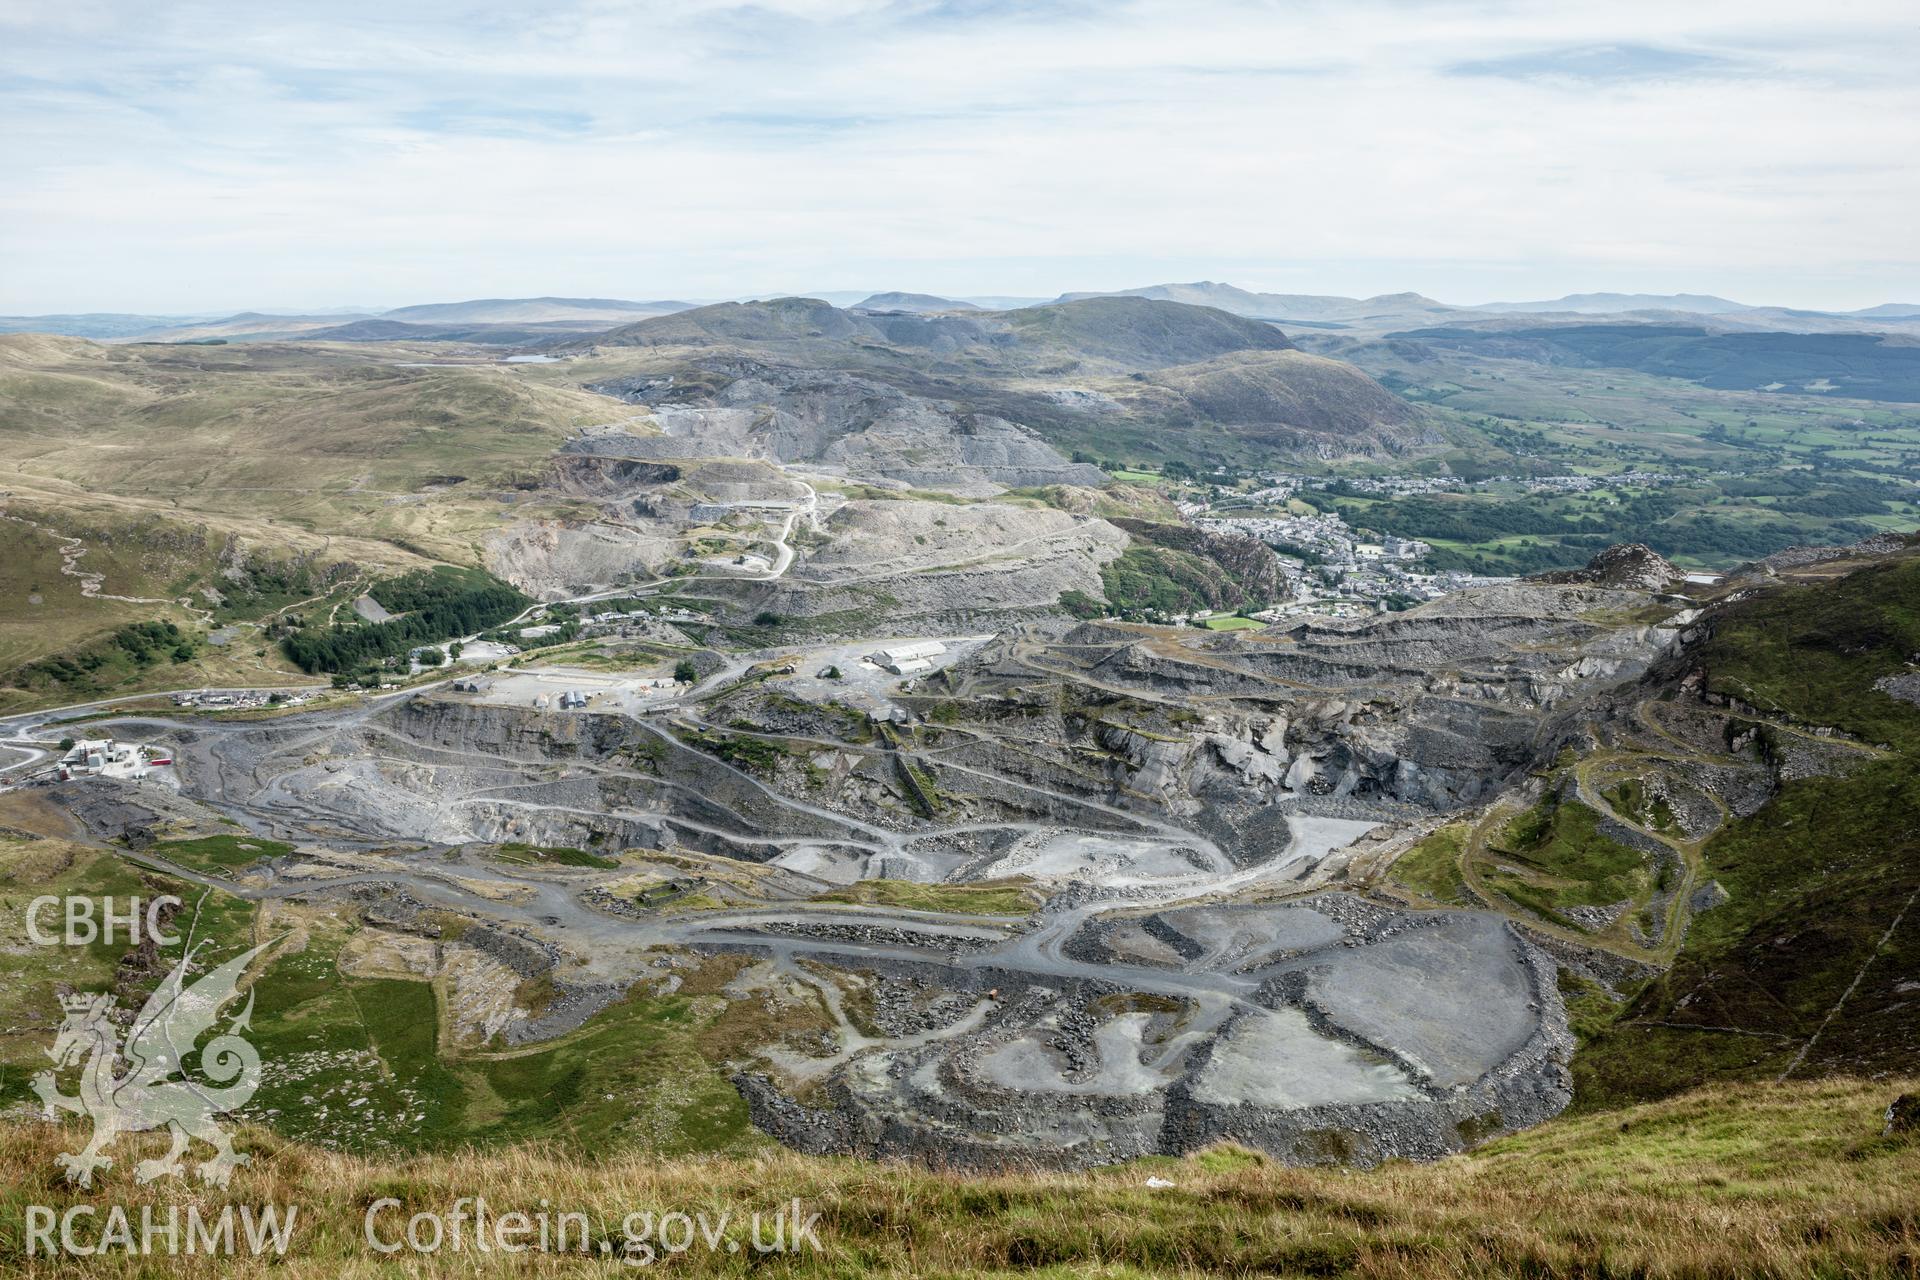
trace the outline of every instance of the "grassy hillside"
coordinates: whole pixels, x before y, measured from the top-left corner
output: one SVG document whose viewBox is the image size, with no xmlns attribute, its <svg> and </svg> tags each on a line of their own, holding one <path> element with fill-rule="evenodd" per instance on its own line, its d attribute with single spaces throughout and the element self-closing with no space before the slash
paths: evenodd
<svg viewBox="0 0 1920 1280">
<path fill-rule="evenodd" d="M 1906 338 L 1869 334 L 1715 333 L 1696 326 L 1599 323 L 1501 330 L 1423 329 L 1396 336 L 1439 346 L 1478 347 L 1553 363 L 1573 363 L 1611 367 L 1688 380 L 1720 390 L 1776 390 L 1791 394 L 1834 394 L 1871 401 L 1920 402 L 1920 344 Z"/>
<path fill-rule="evenodd" d="M 1174 302 L 1119 296 L 1092 298 L 1001 313 L 1001 317 L 1025 345 L 1057 351 L 1062 355 L 1137 369 L 1152 369 L 1189 364 L 1236 352 L 1292 350 L 1294 344 L 1276 327 L 1208 307 L 1196 307 Z"/>
<path fill-rule="evenodd" d="M 1706 1090 L 1613 1115 L 1560 1120 L 1433 1166 L 1395 1165 L 1367 1173 L 1287 1169 L 1231 1147 L 1082 1174 L 964 1175 L 772 1152 L 749 1159 L 658 1160 L 603 1147 L 585 1161 L 533 1146 L 492 1153 L 374 1160 L 341 1156 L 251 1130 L 240 1139 L 253 1158 L 225 1192 L 134 1186 L 117 1165 L 107 1194 L 138 1220 L 140 1206 L 195 1201 L 209 1217 L 226 1204 L 298 1206 L 287 1257 L 150 1261 L 118 1255 L 37 1262 L 44 1274 L 226 1276 L 327 1277 L 370 1274 L 385 1261 L 365 1245 L 366 1213 L 382 1197 L 401 1202 L 380 1212 L 375 1227 L 390 1240 L 416 1211 L 448 1214 L 459 1197 L 485 1194 L 491 1212 L 583 1213 L 568 1253 L 481 1253 L 472 1248 L 421 1260 L 429 1274 L 578 1274 L 583 1260 L 623 1245 L 623 1218 L 636 1211 L 732 1214 L 732 1229 L 663 1262 L 677 1275 L 1001 1275 L 1118 1276 L 1236 1274 L 1458 1277 L 1462 1276 L 1909 1276 L 1920 1240 L 1920 1145 L 1913 1136 L 1881 1137 L 1885 1108 L 1907 1083 L 1830 1082 Z M 73 1130 L 13 1123 L 0 1126 L 0 1157 L 14 1173 L 0 1197 L 0 1267 L 28 1272 L 21 1226 L 29 1203 L 54 1207 L 101 1199 L 66 1187 L 52 1158 L 83 1136 Z M 798 1198 L 819 1244 L 780 1258 L 751 1249 L 746 1220 Z"/>
<path fill-rule="evenodd" d="M 21 501 L 18 485 L 0 513 L 0 712 L 62 704 L 115 693 L 212 685 L 297 683 L 300 676 L 257 631 L 212 633 L 240 619 L 260 619 L 311 596 L 336 603 L 350 597 L 365 571 L 420 563 L 391 544 L 317 537 L 300 530 L 274 528 L 258 541 L 240 531 L 256 527 L 242 520 L 185 518 L 141 505 L 78 494 L 48 503 Z M 116 632 L 151 625 L 179 627 L 192 647 L 190 660 L 125 661 Z"/>
<path fill-rule="evenodd" d="M 511 474 L 542 461 L 572 427 L 606 420 L 612 407 L 601 397 L 531 382 L 499 367 L 405 367 L 401 355 L 365 349 L 276 345 L 103 347 L 79 340 L 0 335 L 0 455 L 17 467 L 28 492 L 66 488 L 182 512 L 281 524 L 322 533 L 417 542 L 466 557 L 481 498 L 462 498 L 462 486 Z"/>
<path fill-rule="evenodd" d="M 405 368 L 393 352 L 288 346 L 108 346 L 40 335 L 0 335 L 0 456 L 9 471 L 0 519 L 0 680 L 33 660 L 69 658 L 99 646 L 116 627 L 152 620 L 204 632 L 311 601 L 330 612 L 371 576 L 441 560 L 472 565 L 481 536 L 510 518 L 538 513 L 553 504 L 502 504 L 497 493 L 547 457 L 572 427 L 605 420 L 618 406 L 582 392 L 539 384 L 491 367 Z M 284 679 L 288 669 L 249 633 L 241 645 L 200 644 L 201 661 L 170 684 L 130 679 L 115 689 Z M 0 696 L 0 705 L 28 705 L 35 697 L 60 695 L 44 689 Z"/>
<path fill-rule="evenodd" d="M 1180 394 L 1209 420 L 1228 426 L 1246 427 L 1254 435 L 1259 427 L 1285 425 L 1311 431 L 1348 432 L 1357 421 L 1384 427 L 1404 427 L 1417 423 L 1421 414 L 1408 402 L 1343 362 L 1292 350 L 1239 353 L 1158 371 L 1152 380 Z"/>
<path fill-rule="evenodd" d="M 1899 745 L 1905 752 L 1920 749 L 1920 708 L 1874 687 L 1880 679 L 1909 672 L 1920 649 L 1920 556 L 1909 556 L 1868 566 L 1837 580 L 1779 586 L 1739 605 L 1713 627 L 1713 635 L 1696 654 L 1711 691 L 1738 698 L 1765 711 L 1781 711 L 1807 723 L 1833 725 L 1873 742 Z"/>
<path fill-rule="evenodd" d="M 1920 557 L 1907 556 L 1827 583 L 1777 586 L 1727 608 L 1713 623 L 1713 636 L 1693 654 L 1708 686 L 1795 721 L 1836 727 L 1891 749 L 1868 753 L 1843 776 L 1792 778 L 1758 814 L 1731 823 L 1702 849 L 1703 874 L 1724 886 L 1729 900 L 1697 918 L 1673 966 L 1594 1032 L 1576 1059 L 1577 1106 L 1590 1108 L 1669 1093 L 1708 1078 L 1755 1081 L 1838 1072 L 1898 1072 L 1920 1054 L 1920 1006 L 1914 980 L 1920 965 L 1920 708 L 1873 689 L 1881 678 L 1909 672 L 1920 643 Z"/>
<path fill-rule="evenodd" d="M 38 893 L 103 900 L 172 893 L 189 904 L 174 928 L 204 945 L 201 960 L 216 963 L 267 939 L 281 939 L 257 973 L 252 1040 L 274 1068 L 242 1118 L 271 1123 L 282 1136 L 335 1150 L 411 1152 L 539 1139 L 583 1151 L 620 1149 L 667 1153 L 756 1151 L 771 1145 L 752 1125 L 729 1073 L 758 1047 L 787 1036 L 818 1035 L 829 1023 L 824 1008 L 718 995 L 749 961 L 730 955 L 682 967 L 672 990 L 651 993 L 643 984 L 570 1034 L 517 1048 L 454 1019 L 445 988 L 394 962 L 395 936 L 360 921 L 352 905 L 254 904 L 145 869 L 115 852 L 0 833 L 0 1034 L 0 1106 L 32 1102 L 30 1083 L 59 1020 L 58 994 L 64 987 L 115 991 L 122 1006 L 137 1009 L 180 952 L 177 946 L 144 953 L 102 943 L 82 950 L 30 946 L 25 913 Z M 291 847 L 239 831 L 161 840 L 152 853 L 213 875 L 230 875 Z M 550 983 L 529 979 L 508 993 L 514 1005 L 537 1015 L 555 995 Z M 970 890 L 982 911 L 1018 908 L 1019 888 L 999 885 Z M 450 943 L 462 936 L 466 921 L 449 916 L 442 933 Z M 502 852 L 525 858 L 527 846 L 504 846 Z"/>
<path fill-rule="evenodd" d="M 1563 362 L 1534 345 L 1494 340 L 1501 335 L 1444 329 L 1453 337 L 1430 340 L 1399 336 L 1378 341 L 1316 334 L 1302 339 L 1307 349 L 1351 361 L 1406 398 L 1452 421 L 1458 447 L 1446 456 L 1449 467 L 1466 476 L 1616 471 L 1625 468 L 1745 473 L 1812 466 L 1823 480 L 1857 474 L 1906 481 L 1920 463 L 1920 410 L 1915 404 L 1859 398 L 1837 390 L 1806 392 L 1724 389 L 1654 373 Z M 1773 375 L 1759 367 L 1749 387 L 1769 386 Z"/>
<path fill-rule="evenodd" d="M 1739 475 L 1703 476 L 1657 486 L 1601 485 L 1582 493 L 1543 495 L 1516 483 L 1493 484 L 1473 493 L 1446 493 L 1390 498 L 1363 495 L 1337 483 L 1310 498 L 1316 505 L 1338 511 L 1351 525 L 1419 537 L 1434 544 L 1433 566 L 1494 574 L 1520 574 L 1581 565 L 1596 551 L 1623 540 L 1641 541 L 1679 563 L 1722 566 L 1763 557 L 1793 545 L 1848 544 L 1886 528 L 1909 528 L 1920 521 L 1920 490 L 1905 481 L 1832 471 L 1779 468 Z"/>
</svg>

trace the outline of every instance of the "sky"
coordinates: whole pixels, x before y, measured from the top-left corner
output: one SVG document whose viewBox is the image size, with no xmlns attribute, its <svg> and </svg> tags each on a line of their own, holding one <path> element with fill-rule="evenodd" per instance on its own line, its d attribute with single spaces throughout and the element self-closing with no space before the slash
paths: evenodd
<svg viewBox="0 0 1920 1280">
<path fill-rule="evenodd" d="M 481 297 L 546 295 L 700 299 L 844 290 L 1040 296 L 1208 278 L 1259 290 L 1361 296 L 1412 289 L 1454 303 L 1551 298 L 1575 291 L 1709 292 L 1752 303 L 1839 309 L 1920 298 L 1920 7 L 1911 0 L 1530 0 L 1093 0 L 1035 4 L 1000 0 L 553 0 L 549 3 L 0 0 L 0 313 L 192 313 L 370 307 Z"/>
</svg>

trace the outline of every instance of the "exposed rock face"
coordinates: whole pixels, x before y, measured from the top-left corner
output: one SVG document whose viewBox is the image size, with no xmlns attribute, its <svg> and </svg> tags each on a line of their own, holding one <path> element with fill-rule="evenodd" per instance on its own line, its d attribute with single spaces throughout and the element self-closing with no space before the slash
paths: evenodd
<svg viewBox="0 0 1920 1280">
<path fill-rule="evenodd" d="M 1731 900 L 1731 896 L 1718 880 L 1711 880 L 1695 890 L 1689 900 L 1689 909 L 1696 914 L 1711 910 Z"/>
<path fill-rule="evenodd" d="M 883 428 L 907 423 L 899 398 L 1004 431 L 1004 423 L 1048 435 L 1076 419 L 1120 417 L 1175 432 L 1212 431 L 1315 457 L 1400 454 L 1443 444 L 1430 416 L 1349 364 L 1303 352 L 1274 325 L 1207 307 L 1131 297 L 1100 297 L 1005 312 L 842 311 L 813 299 L 787 299 L 701 308 L 627 327 L 590 340 L 597 351 L 627 348 L 646 371 L 589 387 L 640 404 L 721 409 L 766 404 L 804 420 L 821 417 L 792 386 L 771 397 L 763 388 L 796 378 L 815 388 L 837 377 L 851 400 L 824 417 L 865 434 L 870 414 Z M 776 456 L 814 458 L 820 449 L 795 451 L 789 442 Z M 1047 481 L 997 479 L 1005 485 Z"/>
<path fill-rule="evenodd" d="M 1102 726 L 1100 744 L 1126 762 L 1128 773 L 1114 781 L 1188 816 L 1235 814 L 1273 800 L 1314 797 L 1331 802 L 1386 801 L 1443 810 L 1483 801 L 1534 758 L 1537 737 L 1549 722 L 1570 716 L 1601 689 L 1638 677 L 1674 640 L 1672 629 L 1652 624 L 1623 627 L 1599 620 L 1645 597 L 1613 590 L 1527 583 L 1465 591 L 1415 610 L 1346 622 L 1307 620 L 1245 640 L 1231 636 L 1197 636 L 1177 644 L 1134 627 L 1086 623 L 1064 635 L 1056 665 L 1066 672 L 1072 656 L 1089 677 L 1109 686 L 1147 689 L 1164 696 L 1237 697 L 1284 705 L 1285 715 L 1256 716 L 1213 706 L 1197 735 L 1123 738 Z"/>
<path fill-rule="evenodd" d="M 793 572 L 802 579 L 823 584 L 872 580 L 928 571 L 928 566 L 965 566 L 971 562 L 995 560 L 1056 541 L 1120 547 L 1124 540 L 1106 521 L 1076 517 L 1060 511 L 988 504 L 958 506 L 886 501 L 853 501 L 845 504 L 825 523 L 830 542 L 803 553 Z"/>
<path fill-rule="evenodd" d="M 1875 683 L 1874 688 L 1902 701 L 1920 705 L 1920 674 L 1912 673 L 1905 673 L 1897 675 L 1883 677 Z"/>
<path fill-rule="evenodd" d="M 707 383 L 696 396 L 676 387 L 663 402 L 661 380 L 650 376 L 615 380 L 593 388 L 638 403 L 651 403 L 666 434 L 607 440 L 635 457 L 760 457 L 832 467 L 862 479 L 883 478 L 911 486 L 985 495 L 1002 488 L 1047 484 L 1102 484 L 1107 478 L 1096 466 L 1073 463 L 1026 428 L 1004 418 L 929 399 L 857 373 L 786 368 L 748 360 L 714 359 L 702 361 Z"/>
<path fill-rule="evenodd" d="M 1662 592 L 1684 576 L 1676 566 L 1643 543 L 1614 544 L 1595 555 L 1583 569 L 1549 573 L 1536 576 L 1537 581 L 1562 584 L 1584 584 L 1631 591 Z"/>
<path fill-rule="evenodd" d="M 663 534 L 602 522 L 543 520 L 521 522 L 487 535 L 484 547 L 487 568 L 539 598 L 554 599 L 653 577 L 675 552 L 675 543 Z"/>
<path fill-rule="evenodd" d="M 551 460 L 545 487 L 572 496 L 618 499 L 652 487 L 681 479 L 681 469 L 671 464 L 651 463 L 616 457 L 607 457 L 562 451 Z"/>
<path fill-rule="evenodd" d="M 975 619 L 1052 607 L 1064 590 L 1100 595 L 1099 568 L 1124 552 L 1127 536 L 1108 521 L 1051 510 L 984 504 L 957 506 L 917 502 L 855 501 L 844 504 L 824 525 L 827 542 L 804 552 L 781 581 L 731 583 L 724 595 L 748 613 L 763 609 L 788 617 L 814 617 L 841 613 L 873 615 L 873 625 L 895 627 L 907 619 Z"/>
<path fill-rule="evenodd" d="M 851 671 L 871 646 L 797 642 L 775 662 L 719 658 L 715 686 L 630 714 L 608 705 L 562 714 L 542 705 L 538 672 L 492 699 L 446 690 L 269 721 L 195 724 L 179 742 L 180 804 L 214 796 L 274 830 L 343 837 L 380 850 L 333 879 L 378 895 L 397 878 L 412 896 L 510 924 L 497 946 L 470 928 L 440 955 L 460 1027 L 517 1042 L 566 1030 L 621 990 L 642 943 L 796 959 L 845 1027 L 806 1052 L 762 1044 L 729 1060 L 766 1063 L 770 1076 L 740 1081 L 758 1125 L 799 1149 L 919 1157 L 952 1164 L 1083 1166 L 1237 1140 L 1297 1163 L 1436 1157 L 1554 1114 L 1568 1102 L 1568 1031 L 1546 942 L 1488 910 L 1418 911 L 1349 891 L 1410 832 L 1526 779 L 1570 740 L 1599 741 L 1643 703 L 1646 676 L 1689 627 L 1635 590 L 1528 582 L 1467 591 L 1404 613 L 1228 633 L 1046 618 L 982 635 L 945 631 L 945 665 L 908 683 Z M 858 608 L 885 620 L 1044 598 L 1128 536 L 1108 521 L 1034 506 L 857 500 L 835 507 L 782 580 L 736 584 L 769 608 Z M 1020 876 L 1021 904 L 1003 913 L 834 903 L 820 887 L 882 878 L 959 889 Z M 680 869 L 692 854 L 734 861 L 715 881 L 727 900 L 680 912 L 613 887 L 651 859 Z M 512 866 L 390 846 L 509 842 L 617 853 L 623 866 Z M 556 971 L 554 1003 L 515 1012 L 531 944 L 578 942 L 582 972 Z M 1744 808 L 1740 793 L 1700 769 L 1698 802 L 1676 781 L 1658 792 L 1682 831 Z M 1563 919 L 1656 944 L 1669 924 L 1662 897 L 1644 926 L 1612 895 Z M 1680 702 L 1662 704 L 1661 732 L 1718 756 L 1740 752 Z M 766 464 L 730 462 L 667 487 L 759 494 Z M 1660 859 L 1666 844 L 1602 810 L 1599 831 Z M 595 463 L 574 478 L 614 494 L 647 474 Z M 1714 906 L 1713 886 L 1687 885 L 1683 919 Z M 863 988 L 878 973 L 888 994 L 842 1002 Z M 379 967 L 418 967 L 398 950 Z"/>
<path fill-rule="evenodd" d="M 1917 535 L 1886 531 L 1869 536 L 1857 543 L 1841 546 L 1799 546 L 1789 547 L 1755 562 L 1737 567 L 1729 576 L 1755 575 L 1765 577 L 1786 569 L 1844 559 L 1893 554 L 1915 544 Z"/>
<path fill-rule="evenodd" d="M 1068 943 L 1068 953 L 1128 964 L 1137 973 L 1206 972 L 1239 997 L 1170 998 L 1077 977 L 1040 982 L 987 964 L 951 974 L 919 966 L 887 965 L 968 997 L 973 1009 L 954 1033 L 928 1044 L 871 1053 L 831 1073 L 823 1093 L 832 1110 L 814 1110 L 787 1097 L 766 1076 L 739 1079 L 756 1124 L 803 1151 L 926 1158 L 966 1166 L 1086 1167 L 1151 1154 L 1183 1154 L 1227 1138 L 1252 1144 L 1289 1163 L 1375 1164 L 1389 1158 L 1433 1158 L 1557 1113 L 1571 1097 L 1566 1061 L 1572 1049 L 1551 960 L 1492 916 L 1391 913 L 1345 895 L 1327 894 L 1279 908 L 1202 907 L 1096 923 Z"/>
</svg>

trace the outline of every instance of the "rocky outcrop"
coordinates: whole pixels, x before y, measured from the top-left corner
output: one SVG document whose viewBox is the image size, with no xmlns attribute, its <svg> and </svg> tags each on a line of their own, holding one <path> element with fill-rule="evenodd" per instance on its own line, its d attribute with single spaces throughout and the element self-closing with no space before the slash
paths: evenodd
<svg viewBox="0 0 1920 1280">
<path fill-rule="evenodd" d="M 1287 599 L 1292 593 L 1277 556 L 1263 540 L 1238 534 L 1216 534 L 1189 526 L 1121 517 L 1112 522 L 1140 544 L 1184 552 L 1217 565 L 1226 582 L 1208 603 L 1210 608 L 1235 607 L 1245 604 L 1264 604 Z"/>
<path fill-rule="evenodd" d="M 672 401 L 661 403 L 661 382 L 651 376 L 598 388 L 653 407 L 663 435 L 628 436 L 616 442 L 632 456 L 657 458 L 732 457 L 765 458 L 839 470 L 852 477 L 986 496 L 1005 488 L 1050 484 L 1103 485 L 1107 477 L 1095 466 L 1072 462 L 1028 428 L 997 414 L 930 399 L 861 373 L 827 369 L 796 369 L 741 359 L 712 357 L 699 361 L 702 380 L 671 392 Z"/>
<path fill-rule="evenodd" d="M 539 599 L 555 600 L 649 580 L 671 562 L 678 546 L 664 533 L 600 521 L 540 519 L 514 523 L 487 535 L 483 544 L 485 565 L 490 571 Z"/>
<path fill-rule="evenodd" d="M 1656 593 L 1664 591 L 1684 577 L 1683 572 L 1644 543 L 1614 544 L 1595 555 L 1584 568 L 1537 575 L 1533 580 L 1547 583 L 1601 586 L 1614 589 Z"/>
</svg>

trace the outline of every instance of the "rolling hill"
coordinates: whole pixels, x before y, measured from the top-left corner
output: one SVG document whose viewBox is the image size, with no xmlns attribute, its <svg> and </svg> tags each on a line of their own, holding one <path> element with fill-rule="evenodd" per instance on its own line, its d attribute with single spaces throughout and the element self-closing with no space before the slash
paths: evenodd
<svg viewBox="0 0 1920 1280">
<path fill-rule="evenodd" d="M 1493 313 L 1545 313 L 1568 312 L 1592 314 L 1605 314 L 1642 311 L 1676 311 L 1700 314 L 1713 314 L 1749 310 L 1748 305 L 1711 295 L 1685 294 L 1664 295 L 1599 292 L 1567 295 L 1554 300 L 1526 302 L 1495 302 L 1475 305 L 1470 310 Z"/>
<path fill-rule="evenodd" d="M 1672 966 L 1591 1027 L 1575 1065 L 1581 1106 L 1596 1107 L 1669 1094 L 1704 1081 L 1756 1081 L 1903 1070 L 1920 1048 L 1920 1013 L 1912 979 L 1920 956 L 1920 726 L 1920 687 L 1910 658 L 1920 650 L 1920 556 L 1908 550 L 1883 559 L 1832 562 L 1738 596 L 1703 619 L 1706 639 L 1655 675 L 1644 695 L 1672 707 L 1690 698 L 1728 711 L 1727 729 L 1714 746 L 1728 759 L 1759 757 L 1782 775 L 1764 805 L 1726 824 L 1700 851 L 1720 901 L 1689 930 Z M 1845 769 L 1799 777 L 1779 763 L 1824 733 L 1845 741 Z"/>
<path fill-rule="evenodd" d="M 156 619 L 199 629 L 259 615 L 344 589 L 369 574 L 439 561 L 475 564 L 479 539 L 511 516 L 544 509 L 540 496 L 508 508 L 498 495 L 515 477 L 540 465 L 576 426 L 603 421 L 617 405 L 579 391 L 527 382 L 502 369 L 464 366 L 409 367 L 337 348 L 285 345 L 172 346 L 114 345 L 43 335 L 0 335 L 0 454 L 8 469 L 0 511 L 0 672 L 49 655 L 83 652 L 117 626 Z M 223 680 L 273 683 L 285 674 L 249 646 L 205 647 L 193 668 L 148 672 L 163 687 Z"/>
<path fill-rule="evenodd" d="M 482 299 L 459 302 L 411 305 L 380 313 L 381 320 L 412 324 L 534 324 L 560 322 L 583 324 L 621 324 L 642 316 L 662 315 L 690 308 L 691 304 L 675 301 L 634 301 L 605 298 L 542 297 L 518 299 Z"/>
<path fill-rule="evenodd" d="M 1598 323 L 1482 331 L 1449 327 L 1419 329 L 1390 336 L 1440 347 L 1551 364 L 1619 368 L 1690 381 L 1719 390 L 1822 394 L 1877 401 L 1920 402 L 1920 339 L 1861 333 L 1719 333 L 1695 325 Z"/>
<path fill-rule="evenodd" d="M 1064 452 L 1213 461 L 1294 453 L 1322 457 L 1405 453 L 1437 442 L 1420 411 L 1348 364 L 1306 355 L 1275 326 L 1214 308 L 1116 295 L 996 312 L 925 314 L 847 312 L 819 300 L 793 298 L 702 307 L 554 346 L 582 358 L 547 374 L 618 393 L 632 403 L 744 408 L 756 401 L 812 419 L 800 400 L 817 397 L 829 377 L 855 377 L 913 398 L 928 419 L 970 413 L 1029 432 Z"/>
<path fill-rule="evenodd" d="M 919 293 L 891 291 L 873 294 L 853 305 L 853 310 L 927 312 L 956 311 L 975 311 L 983 309 L 974 303 Z"/>
<path fill-rule="evenodd" d="M 1055 351 L 1088 361 L 1102 361 L 1130 369 L 1153 369 L 1188 364 L 1236 352 L 1290 350 L 1295 345 L 1275 327 L 1212 307 L 1162 300 L 1118 296 L 1100 297 L 1000 313 L 1000 318 L 1024 346 Z"/>
<path fill-rule="evenodd" d="M 0 316 L 0 333 L 39 333 L 83 337 L 102 340 L 129 337 L 165 327 L 177 327 L 214 320 L 216 316 L 159 316 L 123 313 L 84 313 L 16 316 Z"/>
<path fill-rule="evenodd" d="M 1056 301 L 1069 302 L 1091 298 L 1129 296 L 1216 308 L 1240 315 L 1267 319 L 1301 321 L 1337 321 L 1386 316 L 1442 315 L 1458 309 L 1416 293 L 1405 292 L 1360 299 L 1337 296 L 1251 292 L 1226 283 L 1205 281 L 1180 284 L 1164 284 L 1104 293 L 1067 293 Z"/>
</svg>

